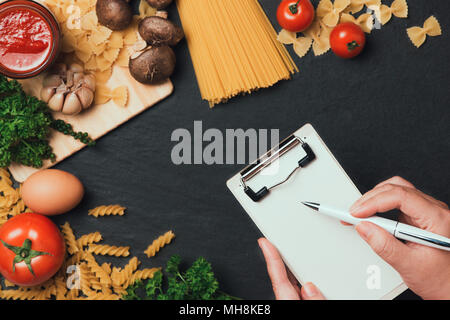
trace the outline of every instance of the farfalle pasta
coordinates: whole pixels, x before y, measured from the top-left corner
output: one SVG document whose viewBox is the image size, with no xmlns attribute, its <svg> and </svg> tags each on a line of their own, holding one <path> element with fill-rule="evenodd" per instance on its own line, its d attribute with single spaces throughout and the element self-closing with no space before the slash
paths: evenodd
<svg viewBox="0 0 450 320">
<path fill-rule="evenodd" d="M 329 51 L 330 47 L 329 37 L 331 32 L 332 28 L 327 26 L 320 20 L 316 19 L 311 26 L 311 27 L 304 31 L 305 36 L 310 37 L 313 41 L 312 46 L 315 56 L 321 55 Z"/>
<path fill-rule="evenodd" d="M 349 0 L 335 0 L 333 4 L 330 0 L 321 0 L 318 5 L 316 11 L 316 15 L 322 20 L 324 24 L 330 27 L 335 27 L 338 23 L 340 18 L 340 14 L 350 5 L 351 1 Z"/>
<path fill-rule="evenodd" d="M 383 4 L 380 7 L 379 11 L 376 10 L 375 13 L 376 14 L 378 19 L 382 25 L 386 24 L 392 17 L 393 15 L 398 18 L 407 18 L 408 16 L 408 6 L 406 0 L 394 0 L 391 4 L 391 6 L 390 6 Z"/>
<path fill-rule="evenodd" d="M 302 57 L 306 55 L 312 45 L 313 39 L 309 37 L 297 37 L 296 33 L 288 31 L 284 29 L 282 29 L 278 35 L 277 40 L 282 43 L 288 45 L 292 44 L 294 49 L 294 50 L 299 57 Z"/>
<path fill-rule="evenodd" d="M 371 14 L 367 13 L 366 14 L 362 14 L 357 18 L 349 14 L 345 13 L 344 12 L 341 16 L 340 22 L 342 23 L 347 22 L 351 22 L 356 24 L 361 27 L 362 30 L 367 33 L 371 33 L 372 30 L 374 26 L 374 18 Z"/>
<path fill-rule="evenodd" d="M 427 36 L 438 36 L 442 34 L 442 30 L 438 21 L 434 16 L 430 16 L 424 23 L 423 27 L 412 27 L 407 29 L 407 33 L 409 38 L 414 45 L 418 48 L 425 42 Z"/>
<path fill-rule="evenodd" d="M 360 12 L 364 7 L 365 6 L 370 9 L 375 10 L 381 6 L 381 0 L 351 0 L 351 2 L 349 6 L 343 11 L 346 13 L 350 13 L 354 14 Z"/>
</svg>

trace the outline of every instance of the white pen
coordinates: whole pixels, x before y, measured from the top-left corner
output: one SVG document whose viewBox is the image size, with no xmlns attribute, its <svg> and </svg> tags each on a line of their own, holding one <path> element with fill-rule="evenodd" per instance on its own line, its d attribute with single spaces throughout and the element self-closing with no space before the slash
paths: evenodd
<svg viewBox="0 0 450 320">
<path fill-rule="evenodd" d="M 306 206 L 316 211 L 348 223 L 354 225 L 356 225 L 364 220 L 375 224 L 386 230 L 397 238 L 408 241 L 447 251 L 450 251 L 450 239 L 446 237 L 405 224 L 392 220 L 376 216 L 374 216 L 367 218 L 357 218 L 353 216 L 347 211 L 334 208 L 321 204 L 310 202 L 301 202 Z"/>
</svg>

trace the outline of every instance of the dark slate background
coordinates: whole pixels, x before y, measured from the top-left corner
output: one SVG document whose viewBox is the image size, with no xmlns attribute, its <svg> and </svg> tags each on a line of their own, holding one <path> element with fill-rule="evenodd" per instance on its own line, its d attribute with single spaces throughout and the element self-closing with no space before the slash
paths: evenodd
<svg viewBox="0 0 450 320">
<path fill-rule="evenodd" d="M 178 60 L 176 74 L 172 77 L 175 87 L 173 95 L 98 141 L 97 147 L 83 150 L 57 166 L 78 176 L 85 185 L 86 195 L 79 207 L 69 213 L 54 219 L 58 224 L 69 221 L 78 235 L 99 230 L 104 235 L 105 243 L 117 245 L 130 245 L 132 255 L 137 255 L 145 267 L 162 266 L 172 254 L 180 254 L 187 264 L 204 255 L 212 264 L 223 290 L 237 296 L 249 299 L 273 299 L 273 292 L 257 242 L 260 233 L 226 187 L 225 181 L 241 169 L 243 165 L 189 165 L 175 166 L 171 161 L 171 150 L 175 144 L 170 141 L 171 133 L 178 128 L 186 128 L 192 132 L 194 120 L 202 120 L 204 129 L 253 128 L 280 129 L 280 137 L 285 137 L 307 122 L 311 122 L 362 193 L 381 181 L 394 175 L 400 175 L 411 181 L 424 191 L 446 202 L 450 202 L 449 183 L 449 150 L 450 146 L 449 51 L 450 2 L 439 0 L 409 1 L 409 19 L 394 18 L 386 25 L 369 35 L 367 47 L 361 56 L 351 61 L 338 59 L 331 52 L 316 58 L 311 52 L 302 60 L 293 55 L 301 71 L 293 79 L 253 94 L 236 98 L 211 110 L 201 99 L 186 43 L 182 43 L 175 49 Z M 420 49 L 416 49 L 407 38 L 406 28 L 422 24 L 429 15 L 435 15 L 441 23 L 443 36 L 428 39 Z M 154 258 L 148 260 L 142 252 L 155 237 L 172 228 L 176 234 L 176 240 Z M 117 203 L 129 207 L 125 217 L 107 217 L 96 219 L 87 215 L 87 210 L 99 205 Z M 262 5 L 278 30 L 275 14 L 278 0 L 261 0 Z M 175 5 L 169 9 L 171 19 L 180 23 Z M 120 265 L 127 259 L 104 259 Z M 399 298 L 416 298 L 410 291 Z"/>
</svg>

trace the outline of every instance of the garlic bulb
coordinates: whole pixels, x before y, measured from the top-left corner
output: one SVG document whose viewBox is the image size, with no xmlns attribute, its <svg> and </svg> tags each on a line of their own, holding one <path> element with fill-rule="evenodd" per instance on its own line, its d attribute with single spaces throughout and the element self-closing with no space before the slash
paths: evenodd
<svg viewBox="0 0 450 320">
<path fill-rule="evenodd" d="M 72 64 L 68 66 L 64 64 L 59 64 L 54 66 L 53 73 L 47 75 L 43 82 L 43 87 L 41 90 L 41 99 L 48 104 L 49 108 L 54 111 L 70 115 L 75 115 L 92 106 L 94 98 L 96 84 L 95 75 L 88 73 L 84 73 L 84 70 L 82 66 L 78 64 Z"/>
</svg>

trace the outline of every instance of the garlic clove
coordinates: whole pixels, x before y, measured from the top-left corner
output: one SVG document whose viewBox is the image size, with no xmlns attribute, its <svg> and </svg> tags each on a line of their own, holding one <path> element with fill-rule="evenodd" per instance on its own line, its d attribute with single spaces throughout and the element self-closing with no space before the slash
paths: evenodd
<svg viewBox="0 0 450 320">
<path fill-rule="evenodd" d="M 77 95 L 81 104 L 83 109 L 86 109 L 90 107 L 91 106 L 94 99 L 94 95 L 93 91 L 86 87 L 82 87 L 75 92 Z"/>
<path fill-rule="evenodd" d="M 74 63 L 70 65 L 69 70 L 75 73 L 75 72 L 78 73 L 82 73 L 84 72 L 84 68 L 81 65 Z"/>
<path fill-rule="evenodd" d="M 61 84 L 61 85 L 56 88 L 56 93 L 64 93 L 64 94 L 69 92 L 70 91 L 64 83 Z"/>
<path fill-rule="evenodd" d="M 96 80 L 95 75 L 91 74 L 88 74 L 84 75 L 83 83 L 83 87 L 86 87 L 90 89 L 91 91 L 95 92 L 96 84 Z"/>
<path fill-rule="evenodd" d="M 82 111 L 82 106 L 80 101 L 78 97 L 74 92 L 70 93 L 66 96 L 64 104 L 62 108 L 62 113 L 69 115 L 73 115 L 77 114 Z"/>
<path fill-rule="evenodd" d="M 73 81 L 75 86 L 79 84 L 83 79 L 84 78 L 84 74 L 81 72 L 75 72 L 73 76 Z"/>
<path fill-rule="evenodd" d="M 48 103 L 49 101 L 53 96 L 56 92 L 56 89 L 53 87 L 43 87 L 41 90 L 41 98 L 44 102 Z"/>
<path fill-rule="evenodd" d="M 48 105 L 50 109 L 54 111 L 59 112 L 61 111 L 63 107 L 65 95 L 61 92 L 53 95 L 48 102 Z"/>
<path fill-rule="evenodd" d="M 66 86 L 70 88 L 74 85 L 74 72 L 72 70 L 68 70 L 66 76 Z"/>
<path fill-rule="evenodd" d="M 56 87 L 60 86 L 63 82 L 62 78 L 57 74 L 53 74 L 49 75 L 44 79 L 43 84 L 44 87 Z"/>
</svg>

